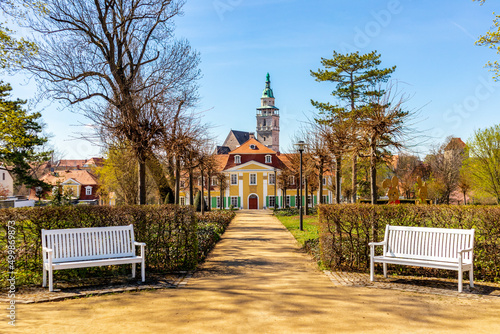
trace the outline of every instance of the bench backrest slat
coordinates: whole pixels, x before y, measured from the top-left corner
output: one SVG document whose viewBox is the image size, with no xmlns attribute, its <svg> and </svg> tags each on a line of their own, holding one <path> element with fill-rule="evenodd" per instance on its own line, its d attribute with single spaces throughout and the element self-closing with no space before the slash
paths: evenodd
<svg viewBox="0 0 500 334">
<path fill-rule="evenodd" d="M 469 230 L 465 229 L 454 229 L 436 228 L 418 227 L 396 226 L 387 225 L 386 230 L 386 237 L 387 244 L 384 248 L 384 255 L 394 257 L 410 258 L 433 260 L 449 262 L 456 262 L 458 257 L 458 251 L 473 247 L 474 243 L 474 229 Z M 471 261 L 470 253 L 464 253 L 464 261 Z"/>
<path fill-rule="evenodd" d="M 110 258 L 115 258 L 135 256 L 134 237 L 133 224 L 126 226 L 120 226 L 89 228 L 42 230 L 42 246 L 53 250 L 53 263 L 72 261 L 87 260 Z"/>
</svg>

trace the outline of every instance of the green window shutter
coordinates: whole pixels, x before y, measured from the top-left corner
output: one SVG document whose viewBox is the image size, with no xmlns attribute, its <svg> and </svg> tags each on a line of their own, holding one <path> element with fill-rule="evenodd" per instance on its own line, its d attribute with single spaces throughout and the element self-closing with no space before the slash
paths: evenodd
<svg viewBox="0 0 500 334">
<path fill-rule="evenodd" d="M 241 207 L 241 199 L 242 198 L 238 197 L 238 208 Z"/>
<path fill-rule="evenodd" d="M 266 207 L 269 207 L 269 196 L 266 196 Z"/>
<path fill-rule="evenodd" d="M 295 201 L 296 203 L 295 199 L 295 196 L 290 196 L 290 207 L 294 207 L 296 206 Z"/>
<path fill-rule="evenodd" d="M 211 200 L 212 204 L 211 202 L 211 207 L 214 208 L 218 207 L 217 206 L 217 197 L 212 197 Z"/>
<path fill-rule="evenodd" d="M 317 204 L 317 197 L 318 196 L 314 195 L 314 200 L 313 201 L 315 207 Z"/>
</svg>

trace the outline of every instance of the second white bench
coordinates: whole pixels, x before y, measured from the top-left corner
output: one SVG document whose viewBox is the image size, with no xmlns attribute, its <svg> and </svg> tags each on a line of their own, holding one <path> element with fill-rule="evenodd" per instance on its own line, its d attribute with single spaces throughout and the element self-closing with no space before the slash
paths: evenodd
<svg viewBox="0 0 500 334">
<path fill-rule="evenodd" d="M 474 229 L 454 229 L 400 226 L 395 226 L 387 225 L 383 242 L 370 242 L 370 280 L 374 282 L 374 263 L 383 263 L 384 277 L 387 277 L 387 264 L 394 264 L 434 268 L 452 270 L 458 271 L 458 291 L 462 292 L 463 289 L 462 282 L 463 271 L 469 271 L 470 287 L 474 287 L 473 278 L 473 267 Z M 375 246 L 383 246 L 383 252 L 381 256 L 375 256 Z"/>
<path fill-rule="evenodd" d="M 65 269 L 112 265 L 132 264 L 132 277 L 135 277 L 135 267 L 137 263 L 141 264 L 142 281 L 145 282 L 145 243 L 135 242 L 133 225 L 119 226 L 106 227 L 42 230 L 43 264 L 43 286 L 46 287 L 47 271 L 49 275 L 49 291 L 53 291 L 53 271 Z M 136 246 L 141 246 L 140 256 L 136 256 Z"/>
</svg>

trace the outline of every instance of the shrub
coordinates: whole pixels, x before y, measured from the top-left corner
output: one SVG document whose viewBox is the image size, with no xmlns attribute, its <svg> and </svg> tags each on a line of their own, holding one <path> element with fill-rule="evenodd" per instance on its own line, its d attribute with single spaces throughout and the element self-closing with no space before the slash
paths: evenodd
<svg viewBox="0 0 500 334">
<path fill-rule="evenodd" d="M 320 245 L 321 259 L 324 265 L 335 270 L 348 270 L 365 272 L 369 271 L 369 249 L 368 242 L 383 240 L 386 225 L 417 226 L 429 227 L 475 229 L 474 274 L 477 280 L 498 281 L 500 277 L 500 208 L 483 206 L 413 205 L 378 205 L 353 204 L 349 205 L 320 205 L 319 210 L 320 232 Z M 457 277 L 452 272 L 434 269 L 403 266 L 390 266 L 390 269 L 402 273 L 414 275 L 423 275 L 430 274 L 441 277 Z"/>
<path fill-rule="evenodd" d="M 114 207 L 92 206 L 80 206 L 58 207 L 54 206 L 0 210 L 0 230 L 7 231 L 7 221 L 15 221 L 16 235 L 16 279 L 18 284 L 41 283 L 42 270 L 41 237 L 41 229 L 49 229 L 95 227 L 125 225 L 134 224 L 135 240 L 146 243 L 146 262 L 148 270 L 159 271 L 170 271 L 194 268 L 198 262 L 198 245 L 196 219 L 192 207 L 186 206 L 162 205 L 164 206 L 126 206 Z M 89 268 L 65 270 L 57 272 L 59 278 L 95 276 L 102 275 L 106 270 L 94 267 Z M 6 285 L 7 265 L 7 234 L 3 233 L 0 243 L 0 256 L 1 284 Z M 125 266 L 120 266 L 111 272 L 131 270 Z"/>
<path fill-rule="evenodd" d="M 229 224 L 236 214 L 232 211 L 219 210 L 207 212 L 203 215 L 197 213 L 196 216 L 198 223 L 197 235 L 199 248 L 199 259 L 200 261 L 204 259 L 219 240 Z"/>
</svg>

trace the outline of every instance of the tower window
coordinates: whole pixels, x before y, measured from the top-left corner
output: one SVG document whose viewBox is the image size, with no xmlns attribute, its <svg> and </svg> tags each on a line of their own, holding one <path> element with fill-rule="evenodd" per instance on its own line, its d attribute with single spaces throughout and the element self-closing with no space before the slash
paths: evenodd
<svg viewBox="0 0 500 334">
<path fill-rule="evenodd" d="M 266 119 L 264 119 L 263 122 L 263 126 L 266 126 Z"/>
</svg>

